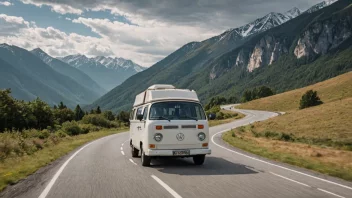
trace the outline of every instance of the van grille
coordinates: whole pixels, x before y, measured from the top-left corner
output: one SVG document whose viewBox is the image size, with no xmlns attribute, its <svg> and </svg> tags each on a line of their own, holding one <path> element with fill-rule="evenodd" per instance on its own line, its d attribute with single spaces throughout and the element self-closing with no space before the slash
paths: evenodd
<svg viewBox="0 0 352 198">
<path fill-rule="evenodd" d="M 176 125 L 171 125 L 167 126 L 164 126 L 164 129 L 178 129 L 178 126 Z"/>
<path fill-rule="evenodd" d="M 185 129 L 195 129 L 196 127 L 196 125 L 182 125 L 182 128 Z"/>
</svg>

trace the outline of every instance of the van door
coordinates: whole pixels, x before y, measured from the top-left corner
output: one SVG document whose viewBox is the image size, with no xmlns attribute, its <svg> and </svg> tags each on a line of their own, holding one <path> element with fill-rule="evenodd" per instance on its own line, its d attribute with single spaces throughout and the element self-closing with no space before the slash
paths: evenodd
<svg viewBox="0 0 352 198">
<path fill-rule="evenodd" d="M 134 133 L 134 139 L 133 139 L 135 147 L 140 149 L 140 141 L 142 140 L 143 130 L 144 121 L 137 120 L 137 115 L 139 115 L 143 113 L 143 107 L 139 107 L 136 111 L 135 119 L 136 118 L 134 129 L 133 127 Z"/>
<path fill-rule="evenodd" d="M 130 141 L 131 139 L 133 143 L 134 135 L 135 131 L 134 133 L 135 123 L 135 113 L 136 109 L 132 109 L 130 117 L 130 135 L 129 133 L 130 137 Z"/>
</svg>

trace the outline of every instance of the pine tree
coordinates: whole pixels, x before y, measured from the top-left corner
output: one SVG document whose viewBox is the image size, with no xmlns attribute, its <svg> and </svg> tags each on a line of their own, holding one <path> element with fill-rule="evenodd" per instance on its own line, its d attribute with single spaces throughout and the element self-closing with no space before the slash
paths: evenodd
<svg viewBox="0 0 352 198">
<path fill-rule="evenodd" d="M 99 105 L 96 110 L 97 115 L 98 114 L 101 114 L 101 110 Z"/>
<path fill-rule="evenodd" d="M 80 105 L 77 105 L 74 111 L 75 116 L 75 120 L 77 121 L 81 120 L 84 116 L 85 114 L 81 108 L 80 109 Z"/>
<path fill-rule="evenodd" d="M 64 102 L 60 101 L 58 108 L 60 109 L 64 109 L 68 107 L 62 103 Z"/>
</svg>

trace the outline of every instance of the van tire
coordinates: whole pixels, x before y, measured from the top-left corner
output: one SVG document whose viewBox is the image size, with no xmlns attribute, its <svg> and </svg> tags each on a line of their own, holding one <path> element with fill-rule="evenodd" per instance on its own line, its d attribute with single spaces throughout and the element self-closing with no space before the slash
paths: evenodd
<svg viewBox="0 0 352 198">
<path fill-rule="evenodd" d="M 193 162 L 194 160 L 195 165 L 202 165 L 204 163 L 205 159 L 205 155 L 197 155 L 193 157 Z"/>
<path fill-rule="evenodd" d="M 142 166 L 150 166 L 151 161 L 151 157 L 150 156 L 146 156 L 143 150 L 142 149 L 141 147 L 141 158 Z"/>
<path fill-rule="evenodd" d="M 131 153 L 133 158 L 134 158 L 138 157 L 139 151 L 140 150 L 136 149 L 132 144 L 131 147 Z"/>
</svg>

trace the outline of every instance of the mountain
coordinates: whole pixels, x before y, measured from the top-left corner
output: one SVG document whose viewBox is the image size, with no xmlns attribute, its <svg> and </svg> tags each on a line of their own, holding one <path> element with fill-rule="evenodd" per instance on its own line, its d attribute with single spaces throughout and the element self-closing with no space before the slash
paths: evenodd
<svg viewBox="0 0 352 198">
<path fill-rule="evenodd" d="M 311 13 L 321 9 L 334 3 L 339 0 L 326 0 L 313 6 L 304 12 Z"/>
<path fill-rule="evenodd" d="M 70 107 L 74 107 L 77 104 L 89 104 L 100 96 L 85 87 L 84 87 L 69 77 L 61 74 L 46 64 L 39 58 L 30 52 L 24 49 L 18 47 L 5 44 L 0 44 L 0 89 L 12 88 L 12 95 L 18 99 L 25 100 L 32 100 L 38 97 L 52 105 L 57 104 L 62 101 Z"/>
<path fill-rule="evenodd" d="M 30 52 L 32 53 L 38 57 L 45 63 L 51 67 L 56 71 L 64 75 L 69 77 L 77 82 L 81 85 L 90 90 L 94 92 L 98 95 L 100 96 L 106 93 L 106 90 L 105 90 L 101 87 L 85 73 L 63 62 L 50 56 L 42 50 L 39 47 L 35 49 Z"/>
<path fill-rule="evenodd" d="M 135 63 L 130 60 L 126 60 L 122 58 L 113 58 L 100 56 L 93 58 L 89 58 L 84 55 L 71 55 L 64 57 L 57 58 L 59 59 L 75 68 L 76 68 L 88 75 L 102 87 L 107 90 L 110 90 L 120 84 L 124 81 L 129 77 L 139 72 L 144 70 L 144 68 Z"/>
<path fill-rule="evenodd" d="M 187 88 L 196 90 L 201 101 L 205 103 L 212 97 L 219 95 L 228 97 L 233 96 L 240 98 L 243 91 L 257 86 L 265 85 L 275 89 L 278 93 L 312 84 L 352 70 L 352 61 L 350 57 L 352 53 L 352 8 L 350 0 L 341 0 L 315 12 L 306 12 L 280 25 L 266 31 L 243 37 L 239 33 L 230 35 L 231 31 L 201 42 L 192 42 L 185 45 L 149 68 L 131 77 L 86 108 L 90 109 L 99 106 L 103 109 L 109 109 L 115 112 L 130 109 L 136 95 L 152 84 L 172 84 L 180 88 Z M 225 38 L 219 39 L 225 34 Z"/>
</svg>

